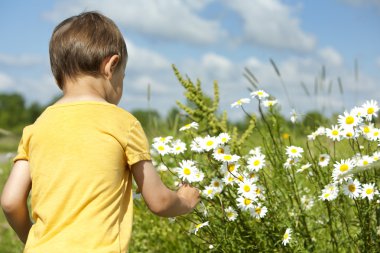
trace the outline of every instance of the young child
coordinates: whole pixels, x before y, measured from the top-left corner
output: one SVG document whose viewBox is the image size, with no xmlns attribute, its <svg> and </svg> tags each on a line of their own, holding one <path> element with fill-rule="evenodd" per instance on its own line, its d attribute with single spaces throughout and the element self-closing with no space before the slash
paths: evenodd
<svg viewBox="0 0 380 253">
<path fill-rule="evenodd" d="M 121 32 L 110 19 L 96 12 L 86 12 L 63 21 L 54 30 L 50 43 L 50 58 L 52 71 L 58 85 L 63 90 L 63 97 L 53 105 L 48 107 L 33 124 L 24 129 L 17 155 L 14 159 L 14 166 L 2 193 L 1 204 L 8 221 L 22 242 L 26 243 L 24 252 L 31 253 L 84 253 L 88 252 L 97 253 L 126 252 L 131 233 L 133 205 L 132 198 L 132 174 L 147 205 L 152 212 L 160 216 L 177 216 L 191 212 L 199 200 L 199 190 L 184 184 L 177 192 L 169 190 L 162 182 L 151 163 L 148 142 L 139 122 L 129 113 L 117 106 L 122 95 L 124 74 L 127 60 L 127 49 Z M 33 224 L 29 216 L 27 201 L 30 190 Z"/>
</svg>

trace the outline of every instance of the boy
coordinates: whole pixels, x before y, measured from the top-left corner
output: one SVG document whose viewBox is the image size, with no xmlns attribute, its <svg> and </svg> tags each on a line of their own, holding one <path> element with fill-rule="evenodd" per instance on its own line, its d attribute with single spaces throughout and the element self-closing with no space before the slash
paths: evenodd
<svg viewBox="0 0 380 253">
<path fill-rule="evenodd" d="M 24 129 L 13 168 L 1 197 L 1 204 L 8 221 L 19 237 L 26 244 L 24 252 L 31 253 L 57 253 L 61 252 L 80 253 L 90 252 L 97 253 L 126 252 L 132 226 L 132 174 L 147 205 L 152 212 L 161 216 L 176 216 L 191 212 L 199 200 L 199 191 L 187 185 L 182 186 L 177 192 L 173 192 L 163 185 L 150 160 L 148 143 L 140 124 L 132 115 L 117 106 L 122 94 L 124 73 L 127 60 L 127 49 L 122 35 L 114 23 L 108 18 L 96 12 L 86 12 L 63 21 L 54 30 L 49 47 L 50 59 L 52 71 L 58 85 L 63 90 L 63 97 L 53 105 L 48 107 L 34 123 Z M 35 223 L 30 222 L 27 199 L 31 189 L 32 216 Z"/>
</svg>

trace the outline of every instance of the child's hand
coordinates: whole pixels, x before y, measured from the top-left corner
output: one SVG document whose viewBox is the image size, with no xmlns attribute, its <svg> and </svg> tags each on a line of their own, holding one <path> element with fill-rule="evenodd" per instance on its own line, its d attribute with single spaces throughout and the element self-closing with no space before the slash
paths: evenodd
<svg viewBox="0 0 380 253">
<path fill-rule="evenodd" d="M 190 184 L 184 184 L 178 189 L 177 193 L 180 198 L 187 204 L 189 208 L 189 213 L 192 209 L 193 210 L 200 200 L 200 194 L 198 189 L 189 185 Z"/>
</svg>

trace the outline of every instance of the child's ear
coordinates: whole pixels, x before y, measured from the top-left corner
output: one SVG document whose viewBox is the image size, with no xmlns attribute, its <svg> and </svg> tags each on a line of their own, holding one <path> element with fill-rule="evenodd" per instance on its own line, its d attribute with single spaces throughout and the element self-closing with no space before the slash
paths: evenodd
<svg viewBox="0 0 380 253">
<path fill-rule="evenodd" d="M 119 55 L 114 55 L 109 58 L 106 59 L 103 65 L 104 66 L 103 71 L 104 69 L 104 74 L 107 79 L 111 79 L 114 72 L 118 64 L 120 59 Z"/>
</svg>

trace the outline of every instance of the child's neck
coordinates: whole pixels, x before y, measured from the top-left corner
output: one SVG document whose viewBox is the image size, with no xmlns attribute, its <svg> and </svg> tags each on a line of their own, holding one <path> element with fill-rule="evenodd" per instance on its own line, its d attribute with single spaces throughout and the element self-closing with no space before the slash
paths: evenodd
<svg viewBox="0 0 380 253">
<path fill-rule="evenodd" d="M 74 81 L 71 80 L 66 82 L 64 85 L 62 98 L 55 103 L 63 103 L 81 101 L 98 101 L 107 102 L 107 96 L 105 88 L 104 79 L 91 77 L 92 76 L 87 76 L 83 77 L 79 77 Z"/>
</svg>

